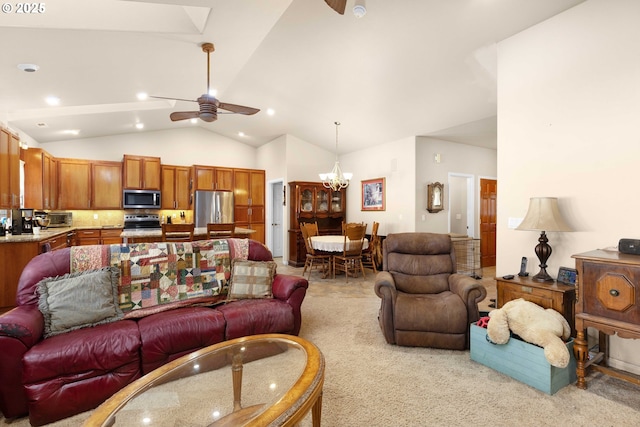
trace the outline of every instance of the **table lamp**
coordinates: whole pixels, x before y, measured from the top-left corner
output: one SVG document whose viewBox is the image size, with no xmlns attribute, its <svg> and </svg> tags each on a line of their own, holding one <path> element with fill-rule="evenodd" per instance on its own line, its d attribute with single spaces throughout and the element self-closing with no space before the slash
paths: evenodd
<svg viewBox="0 0 640 427">
<path fill-rule="evenodd" d="M 525 217 L 521 223 L 516 229 L 521 230 L 540 231 L 541 233 L 535 248 L 535 252 L 540 262 L 540 270 L 532 279 L 540 282 L 551 281 L 555 280 L 546 272 L 546 263 L 552 253 L 552 249 L 548 243 L 548 239 L 546 235 L 546 231 L 572 231 L 568 224 L 564 220 L 558 208 L 557 198 L 549 197 L 534 197 L 530 199 L 529 207 Z"/>
</svg>

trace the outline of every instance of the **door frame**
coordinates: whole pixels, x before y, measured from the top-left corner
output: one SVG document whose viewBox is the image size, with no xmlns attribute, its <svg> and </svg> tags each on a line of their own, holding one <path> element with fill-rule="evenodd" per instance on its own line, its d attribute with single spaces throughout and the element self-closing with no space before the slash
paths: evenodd
<svg viewBox="0 0 640 427">
<path fill-rule="evenodd" d="M 475 237 L 476 223 L 476 206 L 479 205 L 475 192 L 475 176 L 471 174 L 448 172 L 448 181 L 449 189 L 453 188 L 450 186 L 451 177 L 457 177 L 466 179 L 467 186 L 466 190 L 467 194 L 467 210 L 466 214 L 467 220 L 467 235 L 471 237 Z M 451 212 L 448 213 L 448 231 L 451 232 Z M 448 206 L 451 207 L 451 191 L 448 191 Z"/>
<path fill-rule="evenodd" d="M 278 179 L 270 180 L 267 183 L 267 196 L 265 202 L 266 215 L 265 240 L 267 247 L 272 251 L 273 257 L 282 257 L 284 261 L 284 254 L 285 250 L 284 246 L 286 229 L 285 224 L 286 217 L 285 206 L 281 204 L 280 206 L 274 206 L 273 199 L 275 191 L 281 191 L 284 203 L 286 203 L 286 199 L 284 197 L 285 185 L 283 177 Z M 274 230 L 274 209 L 282 209 L 282 222 L 281 226 L 283 231 L 280 235 L 275 235 Z M 280 254 L 273 253 L 275 246 L 274 242 L 278 242 L 274 239 L 279 239 L 282 253 Z M 278 190 L 274 189 L 279 188 Z"/>
</svg>

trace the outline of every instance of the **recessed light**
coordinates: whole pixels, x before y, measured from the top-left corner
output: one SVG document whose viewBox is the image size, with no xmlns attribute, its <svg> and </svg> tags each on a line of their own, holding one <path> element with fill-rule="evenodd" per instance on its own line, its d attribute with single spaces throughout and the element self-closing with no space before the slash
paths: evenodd
<svg viewBox="0 0 640 427">
<path fill-rule="evenodd" d="M 191 120 L 190 118 L 190 122 L 193 124 L 196 124 L 198 120 L 197 118 L 193 118 Z"/>
<path fill-rule="evenodd" d="M 210 89 L 208 93 L 209 95 L 214 97 L 217 96 L 217 89 L 212 89 L 214 88 Z"/>
<path fill-rule="evenodd" d="M 244 132 L 240 131 L 239 133 L 238 131 L 238 136 L 243 137 L 245 136 Z"/>
<path fill-rule="evenodd" d="M 144 124 L 142 123 L 136 123 L 135 127 L 138 129 L 142 129 L 144 128 Z"/>
<path fill-rule="evenodd" d="M 148 98 L 148 94 L 144 92 L 140 92 L 136 94 L 138 100 L 142 101 L 147 99 Z"/>
<path fill-rule="evenodd" d="M 75 135 L 79 135 L 80 130 L 74 129 L 72 130 L 65 130 L 61 132 L 64 134 Z"/>
<path fill-rule="evenodd" d="M 267 111 L 267 115 L 272 116 L 275 114 L 275 110 L 271 108 L 268 108 Z"/>
<path fill-rule="evenodd" d="M 35 64 L 18 64 L 17 66 L 20 70 L 31 73 L 31 72 L 35 72 L 39 70 L 39 66 Z"/>
<path fill-rule="evenodd" d="M 56 106 L 60 104 L 60 98 L 59 98 L 55 96 L 49 96 L 45 98 L 46 103 L 51 106 Z"/>
</svg>

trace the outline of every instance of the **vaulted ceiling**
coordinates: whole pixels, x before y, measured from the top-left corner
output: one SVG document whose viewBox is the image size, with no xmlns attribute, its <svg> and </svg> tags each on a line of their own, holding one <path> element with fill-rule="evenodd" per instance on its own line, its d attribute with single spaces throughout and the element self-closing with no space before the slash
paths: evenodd
<svg viewBox="0 0 640 427">
<path fill-rule="evenodd" d="M 116 134 L 198 126 L 256 147 L 286 133 L 332 151 L 335 147 L 335 121 L 340 121 L 340 152 L 348 152 L 407 137 L 425 135 L 475 145 L 496 147 L 496 43 L 584 1 L 574 0 L 366 0 L 367 15 L 358 19 L 350 12 L 356 0 L 348 0 L 345 15 L 337 14 L 322 0 L 58 0 L 39 3 L 44 9 L 19 14 L 14 1 L 12 10 L 0 14 L 0 121 L 41 143 Z M 170 112 L 198 110 L 198 103 L 157 99 L 137 100 L 139 91 L 158 96 L 194 100 L 207 91 L 207 59 L 200 46 L 204 41 L 216 44 L 211 57 L 211 85 L 220 101 L 262 109 L 256 116 L 222 115 L 213 123 L 169 120 Z M 40 68 L 35 72 L 21 71 L 18 64 L 35 64 Z M 59 106 L 48 106 L 44 99 L 52 94 L 60 99 Z M 142 130 L 135 129 L 136 122 L 145 124 Z"/>
</svg>

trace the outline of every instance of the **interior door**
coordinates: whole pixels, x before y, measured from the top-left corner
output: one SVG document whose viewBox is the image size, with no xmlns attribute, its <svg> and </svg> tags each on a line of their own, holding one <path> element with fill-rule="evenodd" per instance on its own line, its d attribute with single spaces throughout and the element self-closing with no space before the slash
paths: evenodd
<svg viewBox="0 0 640 427">
<path fill-rule="evenodd" d="M 273 182 L 271 188 L 272 192 L 271 227 L 271 249 L 274 257 L 283 257 L 283 182 Z"/>
<path fill-rule="evenodd" d="M 497 180 L 491 179 L 484 179 L 480 178 L 480 236 L 481 258 L 481 267 L 488 267 L 496 265 L 496 234 L 497 212 Z"/>
</svg>

